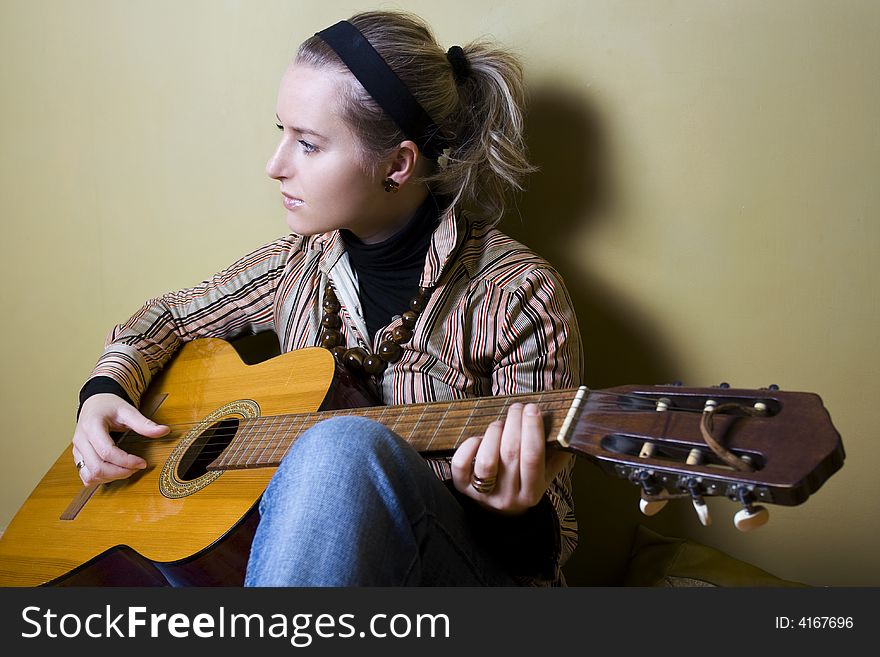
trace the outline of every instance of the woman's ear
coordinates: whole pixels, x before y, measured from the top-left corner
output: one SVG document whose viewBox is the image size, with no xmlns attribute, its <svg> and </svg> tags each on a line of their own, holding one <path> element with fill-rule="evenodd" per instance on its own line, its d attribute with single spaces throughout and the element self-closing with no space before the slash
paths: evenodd
<svg viewBox="0 0 880 657">
<path fill-rule="evenodd" d="M 400 143 L 395 152 L 391 155 L 386 167 L 385 178 L 390 178 L 402 186 L 411 178 L 414 176 L 422 161 L 422 156 L 416 144 L 413 141 L 407 140 Z"/>
</svg>

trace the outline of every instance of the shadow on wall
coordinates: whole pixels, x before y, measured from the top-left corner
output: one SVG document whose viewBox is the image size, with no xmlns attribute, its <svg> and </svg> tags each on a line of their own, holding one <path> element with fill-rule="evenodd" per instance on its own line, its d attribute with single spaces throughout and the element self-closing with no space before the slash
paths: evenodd
<svg viewBox="0 0 880 657">
<path fill-rule="evenodd" d="M 660 384 L 675 381 L 675 368 L 664 357 L 665 352 L 651 321 L 586 273 L 591 269 L 571 249 L 572 240 L 588 233 L 599 222 L 614 217 L 619 188 L 611 178 L 611 163 L 601 119 L 588 100 L 563 88 L 533 89 L 527 119 L 527 139 L 531 160 L 540 169 L 526 181 L 527 192 L 519 200 L 518 209 L 507 216 L 500 228 L 550 261 L 564 277 L 578 317 L 585 354 L 584 384 L 596 389 L 631 383 Z M 574 472 L 575 507 L 580 527 L 579 547 L 564 569 L 570 585 L 614 586 L 623 582 L 637 525 L 645 519 L 638 510 L 639 492 L 631 483 L 604 474 L 593 463 L 579 457 Z"/>
</svg>

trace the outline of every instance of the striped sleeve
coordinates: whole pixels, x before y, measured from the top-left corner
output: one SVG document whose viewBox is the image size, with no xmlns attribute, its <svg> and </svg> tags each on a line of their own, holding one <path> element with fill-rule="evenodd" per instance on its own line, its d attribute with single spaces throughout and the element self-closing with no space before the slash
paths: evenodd
<svg viewBox="0 0 880 657">
<path fill-rule="evenodd" d="M 509 293 L 498 342 L 499 351 L 493 375 L 493 395 L 509 395 L 525 392 L 575 387 L 580 384 L 583 365 L 583 354 L 577 321 L 568 293 L 560 275 L 547 264 L 539 264 L 530 268 L 521 285 Z M 573 460 L 554 480 L 546 493 L 557 514 L 560 530 L 560 566 L 568 560 L 577 545 L 577 526 L 571 489 L 571 473 L 574 465 Z"/>
<path fill-rule="evenodd" d="M 274 329 L 275 289 L 293 253 L 293 247 L 297 242 L 296 236 L 287 236 L 257 249 L 194 287 L 167 293 L 149 300 L 128 320 L 114 327 L 107 336 L 104 350 L 88 379 L 100 376 L 109 377 L 121 385 L 136 406 L 153 375 L 162 368 L 183 343 L 196 338 L 214 337 L 227 339 Z"/>
</svg>

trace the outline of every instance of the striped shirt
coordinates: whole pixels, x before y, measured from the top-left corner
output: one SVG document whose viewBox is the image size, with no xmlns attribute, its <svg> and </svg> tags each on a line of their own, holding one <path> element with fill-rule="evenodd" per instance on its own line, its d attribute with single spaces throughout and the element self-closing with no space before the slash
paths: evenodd
<svg viewBox="0 0 880 657">
<path fill-rule="evenodd" d="M 545 260 L 493 227 L 448 212 L 433 233 L 419 285 L 434 289 L 398 361 L 388 366 L 377 382 L 383 403 L 393 405 L 452 400 L 469 397 L 498 396 L 579 386 L 583 358 L 576 317 L 561 277 Z M 196 286 L 151 299 L 125 323 L 115 326 L 107 337 L 105 349 L 89 377 L 107 376 L 119 383 L 136 406 L 151 380 L 185 341 L 206 337 L 231 338 L 274 330 L 283 352 L 318 345 L 322 331 L 322 291 L 330 279 L 340 302 L 341 332 L 348 346 L 361 346 L 373 353 L 401 321 L 399 315 L 373 336 L 372 344 L 359 306 L 357 281 L 338 231 L 308 237 L 290 234 L 261 247 Z M 577 526 L 573 510 L 569 466 L 558 475 L 546 493 L 556 512 L 560 534 L 556 573 L 552 580 L 527 582 L 531 584 L 564 584 L 561 568 L 577 544 Z M 451 478 L 450 459 L 428 458 L 428 462 L 441 479 Z"/>
</svg>

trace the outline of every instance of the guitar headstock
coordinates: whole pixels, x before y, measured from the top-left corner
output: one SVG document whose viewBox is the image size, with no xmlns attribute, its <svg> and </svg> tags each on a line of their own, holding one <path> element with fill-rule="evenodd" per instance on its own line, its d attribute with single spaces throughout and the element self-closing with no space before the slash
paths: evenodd
<svg viewBox="0 0 880 657">
<path fill-rule="evenodd" d="M 632 481 L 642 488 L 642 510 L 651 516 L 668 498 L 683 497 L 692 499 L 699 514 L 707 513 L 703 496 L 725 496 L 744 505 L 736 526 L 748 530 L 758 502 L 794 506 L 802 503 L 842 466 L 845 456 L 842 442 L 820 397 L 814 393 L 781 391 L 774 386 L 768 389 L 698 388 L 630 385 L 591 391 L 584 402 L 577 423 L 568 437 L 566 447 L 595 461 L 605 471 Z M 712 447 L 715 438 L 721 445 L 721 451 Z M 708 515 L 700 517 L 703 524 L 708 524 Z M 706 419 L 712 431 L 706 436 Z"/>
</svg>

